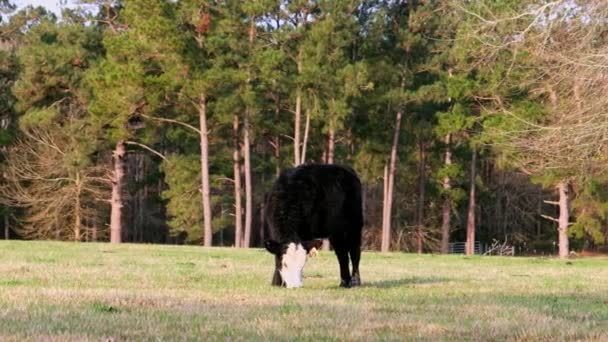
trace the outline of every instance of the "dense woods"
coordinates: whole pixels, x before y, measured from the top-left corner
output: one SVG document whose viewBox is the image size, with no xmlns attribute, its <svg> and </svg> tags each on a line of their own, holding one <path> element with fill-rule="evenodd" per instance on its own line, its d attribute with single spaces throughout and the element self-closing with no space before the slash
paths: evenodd
<svg viewBox="0 0 608 342">
<path fill-rule="evenodd" d="M 259 246 L 264 237 L 263 198 L 280 171 L 304 163 L 351 164 L 364 181 L 365 249 L 449 253 L 451 242 L 466 242 L 465 252 L 504 252 L 570 255 L 570 251 L 602 248 L 608 236 L 607 148 L 608 30 L 604 24 L 608 10 L 600 0 L 451 1 L 377 0 L 206 1 L 200 0 L 83 0 L 88 10 L 65 10 L 60 18 L 40 7 L 17 10 L 11 1 L 1 0 L 0 32 L 0 136 L 2 167 L 0 183 L 2 237 L 86 241 L 177 243 L 242 247 Z"/>
</svg>

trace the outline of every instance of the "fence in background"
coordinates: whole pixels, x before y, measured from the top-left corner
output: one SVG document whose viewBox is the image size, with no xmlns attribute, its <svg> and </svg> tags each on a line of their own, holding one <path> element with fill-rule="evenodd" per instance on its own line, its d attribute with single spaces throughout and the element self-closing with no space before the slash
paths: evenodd
<svg viewBox="0 0 608 342">
<path fill-rule="evenodd" d="M 465 242 L 452 242 L 454 243 L 449 243 L 449 253 L 452 254 L 465 254 Z M 484 246 L 481 242 L 477 241 L 476 240 L 474 247 L 474 254 L 479 254 L 479 255 L 483 254 L 485 250 Z"/>
</svg>

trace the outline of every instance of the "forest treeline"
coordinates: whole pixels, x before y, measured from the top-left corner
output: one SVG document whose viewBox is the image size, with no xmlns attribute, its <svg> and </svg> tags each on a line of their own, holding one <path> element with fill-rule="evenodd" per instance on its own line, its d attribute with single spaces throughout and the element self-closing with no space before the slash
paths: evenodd
<svg viewBox="0 0 608 342">
<path fill-rule="evenodd" d="M 607 148 L 608 28 L 604 23 L 608 12 L 601 0 L 449 1 L 397 0 L 221 0 L 82 0 L 85 9 L 65 9 L 60 19 L 45 9 L 30 7 L 17 10 L 11 0 L 0 0 L 0 141 L 2 156 L 0 190 L 2 236 L 9 238 L 126 242 L 182 243 L 240 247 L 259 246 L 264 237 L 263 198 L 281 170 L 305 163 L 350 164 L 362 177 L 365 209 L 364 247 L 369 249 L 448 253 L 450 242 L 466 242 L 466 253 L 473 253 L 475 240 L 501 253 L 513 247 L 515 252 L 569 255 L 571 250 L 602 249 L 608 236 Z"/>
</svg>

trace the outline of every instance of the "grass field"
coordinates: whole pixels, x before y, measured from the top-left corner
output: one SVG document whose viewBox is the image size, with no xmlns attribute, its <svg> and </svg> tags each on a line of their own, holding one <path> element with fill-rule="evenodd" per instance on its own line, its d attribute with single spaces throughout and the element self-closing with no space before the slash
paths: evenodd
<svg viewBox="0 0 608 342">
<path fill-rule="evenodd" d="M 477 257 L 363 253 L 361 269 L 363 286 L 355 289 L 338 289 L 338 265 L 333 253 L 323 253 L 310 260 L 305 270 L 304 288 L 288 290 L 269 286 L 273 264 L 272 255 L 261 250 L 243 250 L 178 246 L 86 244 L 47 242 L 0 242 L 0 341 L 42 340 L 116 340 L 315 340 L 527 340 L 587 340 L 608 341 L 608 258 L 595 258 L 564 261 L 546 258 Z"/>
</svg>

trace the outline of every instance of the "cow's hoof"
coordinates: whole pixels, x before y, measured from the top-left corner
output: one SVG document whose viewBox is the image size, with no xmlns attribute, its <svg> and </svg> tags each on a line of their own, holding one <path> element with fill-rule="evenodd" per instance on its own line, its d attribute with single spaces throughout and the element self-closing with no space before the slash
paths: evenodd
<svg viewBox="0 0 608 342">
<path fill-rule="evenodd" d="M 350 284 L 351 287 L 356 287 L 361 285 L 361 281 L 359 276 L 355 276 L 351 279 Z"/>
<path fill-rule="evenodd" d="M 341 280 L 340 287 L 343 288 L 350 288 L 351 286 L 351 282 L 349 281 Z"/>
</svg>

